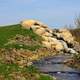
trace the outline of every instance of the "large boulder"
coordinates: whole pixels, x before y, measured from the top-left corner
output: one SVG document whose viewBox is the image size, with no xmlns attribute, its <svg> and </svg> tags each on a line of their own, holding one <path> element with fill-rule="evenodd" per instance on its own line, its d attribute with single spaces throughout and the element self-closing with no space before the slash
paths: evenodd
<svg viewBox="0 0 80 80">
<path fill-rule="evenodd" d="M 57 51 L 63 50 L 64 48 L 61 42 L 55 38 L 50 37 L 42 36 L 44 40 L 42 43 L 45 47 L 49 48 L 53 48 L 54 49 Z"/>
<path fill-rule="evenodd" d="M 25 21 L 21 21 L 21 24 L 22 28 L 29 29 L 30 29 L 30 28 L 34 23 L 35 25 L 35 21 L 33 20 L 23 20 Z"/>
<path fill-rule="evenodd" d="M 47 25 L 44 24 L 39 21 L 35 20 L 23 20 L 25 21 L 21 21 L 21 26 L 26 29 L 29 29 L 34 26 L 35 27 L 36 26 L 40 26 L 44 28 L 47 28 Z"/>
<path fill-rule="evenodd" d="M 38 28 L 40 29 L 36 29 L 34 32 L 39 35 L 41 35 L 45 33 L 46 32 L 44 28 Z"/>
<path fill-rule="evenodd" d="M 42 41 L 43 46 L 49 48 L 51 48 L 51 43 L 47 41 Z"/>
<path fill-rule="evenodd" d="M 71 33 L 68 29 L 59 29 L 59 34 L 57 35 L 63 38 L 63 39 L 69 43 L 72 43 L 74 40 L 74 38 Z"/>
<path fill-rule="evenodd" d="M 45 31 L 43 34 L 43 36 L 50 37 L 54 36 L 50 33 Z"/>
<path fill-rule="evenodd" d="M 48 28 L 48 26 L 36 20 L 25 20 L 21 22 L 22 28 L 28 29 L 32 29 L 36 34 L 40 35 L 43 39 L 42 44 L 43 46 L 49 48 L 57 50 L 55 51 L 65 50 L 67 52 L 75 53 L 75 50 L 77 46 L 76 45 L 74 50 L 70 48 L 74 48 L 70 45 L 73 45 L 74 41 L 74 38 L 69 30 L 64 28 L 65 29 L 55 29 L 53 30 Z"/>
<path fill-rule="evenodd" d="M 40 27 L 42 26 L 35 25 L 37 26 L 33 25 L 32 24 L 31 28 L 34 32 L 38 29 L 42 28 Z"/>
<path fill-rule="evenodd" d="M 56 51 L 60 51 L 64 49 L 64 47 L 60 41 L 56 39 L 52 39 L 53 41 L 52 42 L 52 46 L 51 47 L 56 49 Z"/>
</svg>

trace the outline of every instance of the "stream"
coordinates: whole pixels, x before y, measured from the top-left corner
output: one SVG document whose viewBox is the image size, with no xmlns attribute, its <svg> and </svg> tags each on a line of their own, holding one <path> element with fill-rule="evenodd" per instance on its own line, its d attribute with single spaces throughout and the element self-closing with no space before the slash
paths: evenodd
<svg viewBox="0 0 80 80">
<path fill-rule="evenodd" d="M 43 59 L 40 60 L 32 63 L 43 73 L 48 74 L 52 76 L 56 77 L 57 80 L 80 80 L 80 71 L 67 66 L 66 66 L 64 61 L 69 59 L 72 57 L 69 55 L 59 54 L 61 55 L 57 55 L 53 57 L 50 57 Z"/>
</svg>

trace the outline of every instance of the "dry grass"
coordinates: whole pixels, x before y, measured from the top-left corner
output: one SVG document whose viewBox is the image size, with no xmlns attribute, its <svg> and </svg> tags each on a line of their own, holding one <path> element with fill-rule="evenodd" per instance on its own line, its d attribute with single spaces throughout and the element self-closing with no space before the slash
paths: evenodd
<svg viewBox="0 0 80 80">
<path fill-rule="evenodd" d="M 80 28 L 75 28 L 77 29 L 72 29 L 71 31 L 72 35 L 76 38 L 74 39 L 80 43 Z"/>
</svg>

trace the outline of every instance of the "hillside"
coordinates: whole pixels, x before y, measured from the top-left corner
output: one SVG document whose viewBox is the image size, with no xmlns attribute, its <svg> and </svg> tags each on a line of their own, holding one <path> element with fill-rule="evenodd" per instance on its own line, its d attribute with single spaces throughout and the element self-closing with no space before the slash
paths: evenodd
<svg viewBox="0 0 80 80">
<path fill-rule="evenodd" d="M 32 64 L 31 61 L 36 60 L 40 58 L 40 56 L 44 55 L 44 50 L 45 52 L 46 54 L 46 50 L 42 48 L 44 47 L 42 46 L 41 42 L 42 38 L 38 35 L 36 34 L 31 30 L 26 29 L 22 29 L 21 25 L 19 24 L 15 24 L 17 25 L 12 25 L 0 27 L 0 80 L 53 80 L 53 78 L 48 75 L 45 75 L 39 72 L 39 70 L 34 66 L 30 64 Z"/>
<path fill-rule="evenodd" d="M 27 20 L 23 21 L 19 24 L 12 25 L 6 26 L 4 26 L 0 27 L 0 80 L 53 80 L 53 78 L 51 76 L 40 73 L 40 72 L 33 64 L 34 61 L 39 60 L 43 58 L 51 56 L 51 57 L 57 54 L 65 54 L 63 53 L 70 54 L 78 54 L 80 50 L 80 49 L 76 41 L 80 42 L 80 36 L 79 38 L 80 30 L 78 29 L 71 30 L 65 29 L 53 29 L 53 30 L 48 28 L 48 26 L 38 21 L 34 20 Z M 76 57 L 77 60 L 80 57 Z M 77 61 L 76 59 L 77 63 L 79 60 Z M 75 40 L 74 38 L 75 36 Z"/>
<path fill-rule="evenodd" d="M 39 43 L 41 42 L 41 37 L 36 34 L 31 30 L 26 30 L 21 28 L 20 24 L 16 24 L 18 25 L 12 25 L 8 26 L 0 27 L 0 48 L 22 48 L 27 49 L 28 48 L 30 50 L 34 50 L 40 47 Z M 27 39 L 27 43 L 29 42 L 30 44 L 29 44 L 25 44 L 25 42 Z M 31 42 L 33 43 L 31 45 L 30 41 Z M 20 46 L 21 45 L 23 46 Z"/>
</svg>

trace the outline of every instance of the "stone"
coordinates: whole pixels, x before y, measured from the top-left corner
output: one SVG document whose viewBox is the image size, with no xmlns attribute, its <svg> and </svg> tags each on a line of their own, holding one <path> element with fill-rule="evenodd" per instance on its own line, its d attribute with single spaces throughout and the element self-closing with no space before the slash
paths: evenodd
<svg viewBox="0 0 80 80">
<path fill-rule="evenodd" d="M 27 66 L 31 66 L 33 63 L 32 62 L 28 62 L 27 65 Z"/>
<path fill-rule="evenodd" d="M 41 26 L 36 25 L 38 26 L 32 25 L 31 28 L 33 31 L 37 31 L 36 30 L 41 28 Z"/>
<path fill-rule="evenodd" d="M 61 41 L 60 43 L 57 39 L 57 41 L 53 42 L 52 47 L 53 47 L 58 51 L 63 50 L 64 49 L 62 43 L 61 45 Z"/>
<path fill-rule="evenodd" d="M 48 32 L 45 32 L 43 35 L 43 36 L 52 37 L 52 34 Z"/>
<path fill-rule="evenodd" d="M 48 48 L 53 48 L 59 51 L 64 49 L 62 43 L 58 40 L 55 38 L 48 37 L 44 37 L 45 39 L 46 40 L 42 42 L 43 45 Z"/>
<path fill-rule="evenodd" d="M 52 34 L 53 32 L 51 29 L 47 28 L 45 28 L 46 32 L 48 32 Z"/>
<path fill-rule="evenodd" d="M 44 28 L 40 28 L 36 30 L 35 33 L 39 35 L 41 35 L 45 33 L 45 29 Z"/>
<path fill-rule="evenodd" d="M 44 36 L 42 35 L 43 40 L 45 41 L 49 41 L 49 37 Z"/>
<path fill-rule="evenodd" d="M 26 29 L 30 29 L 30 27 L 36 22 L 33 20 L 23 20 L 25 21 L 21 21 L 21 26 Z"/>
<path fill-rule="evenodd" d="M 72 54 L 76 54 L 77 53 L 74 49 L 70 48 L 68 48 L 68 52 Z"/>
<path fill-rule="evenodd" d="M 66 41 L 69 43 L 72 43 L 74 40 L 74 38 L 71 33 L 68 29 L 59 29 L 59 31 L 60 37 L 61 37 Z"/>
<path fill-rule="evenodd" d="M 35 25 L 33 26 L 41 26 L 43 28 L 47 28 L 47 25 L 44 24 L 39 21 L 31 19 L 32 20 L 25 20 L 20 22 L 22 23 L 20 23 L 22 27 L 26 29 L 30 29 L 31 27 L 31 26 Z"/>
<path fill-rule="evenodd" d="M 51 43 L 47 41 L 42 41 L 42 44 L 44 47 L 51 48 Z"/>
<path fill-rule="evenodd" d="M 37 34 L 43 38 L 42 44 L 44 47 L 51 48 L 52 50 L 52 48 L 56 50 L 57 51 L 62 51 L 63 50 L 67 52 L 74 53 L 75 53 L 75 51 L 76 47 L 80 47 L 79 46 L 75 46 L 74 42 L 74 38 L 69 30 L 65 28 L 61 29 L 55 29 L 53 30 L 48 28 L 48 26 L 44 24 L 39 21 L 35 20 L 25 20 L 21 22 L 22 27 L 26 29 L 31 29 Z M 79 49 L 78 50 L 79 52 Z"/>
<path fill-rule="evenodd" d="M 68 48 L 67 43 L 65 41 L 61 40 L 60 41 L 62 44 L 64 48 L 64 50 L 66 50 L 67 52 Z"/>
</svg>

